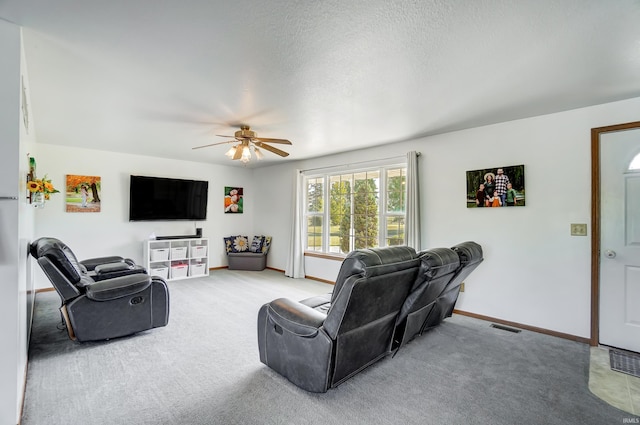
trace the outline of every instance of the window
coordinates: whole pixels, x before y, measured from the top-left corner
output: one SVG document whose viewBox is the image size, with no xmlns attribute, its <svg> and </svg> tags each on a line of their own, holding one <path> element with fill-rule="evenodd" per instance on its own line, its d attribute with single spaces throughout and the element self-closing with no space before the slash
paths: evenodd
<svg viewBox="0 0 640 425">
<path fill-rule="evenodd" d="M 635 171 L 640 170 L 640 154 L 637 154 L 633 159 L 630 164 L 629 167 L 629 171 Z"/>
<path fill-rule="evenodd" d="M 321 175 L 307 176 L 305 180 L 306 194 L 305 211 L 307 251 L 337 254 L 345 254 L 355 249 L 370 248 L 384 246 L 401 245 L 405 243 L 406 165 L 393 165 L 350 172 L 338 172 Z"/>
<path fill-rule="evenodd" d="M 315 251 L 323 251 L 323 239 L 324 229 L 323 225 L 324 215 L 324 185 L 323 178 L 315 178 L 306 180 L 306 206 L 307 238 L 307 249 Z"/>
</svg>

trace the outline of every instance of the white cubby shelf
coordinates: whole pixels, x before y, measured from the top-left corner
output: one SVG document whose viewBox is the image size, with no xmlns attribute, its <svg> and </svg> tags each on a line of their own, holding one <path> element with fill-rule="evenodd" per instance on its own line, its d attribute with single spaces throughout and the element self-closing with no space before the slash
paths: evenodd
<svg viewBox="0 0 640 425">
<path fill-rule="evenodd" d="M 206 238 L 187 238 L 183 239 L 172 239 L 148 240 L 144 242 L 144 258 L 145 266 L 149 274 L 161 277 L 168 281 L 191 278 L 201 277 L 209 275 L 209 240 Z"/>
</svg>

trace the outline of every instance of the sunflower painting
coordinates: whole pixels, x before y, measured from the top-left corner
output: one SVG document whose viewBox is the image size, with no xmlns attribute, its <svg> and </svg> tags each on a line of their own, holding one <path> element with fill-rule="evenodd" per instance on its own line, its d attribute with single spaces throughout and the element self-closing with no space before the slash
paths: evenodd
<svg viewBox="0 0 640 425">
<path fill-rule="evenodd" d="M 101 186 L 101 177 L 97 176 L 67 175 L 66 186 L 66 212 L 100 212 L 101 208 L 101 200 L 100 196 Z"/>
</svg>

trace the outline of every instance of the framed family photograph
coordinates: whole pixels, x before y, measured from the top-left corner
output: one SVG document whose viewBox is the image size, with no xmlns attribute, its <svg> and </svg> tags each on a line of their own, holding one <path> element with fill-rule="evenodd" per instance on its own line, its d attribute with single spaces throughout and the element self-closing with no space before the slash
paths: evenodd
<svg viewBox="0 0 640 425">
<path fill-rule="evenodd" d="M 525 194 L 525 178 L 524 165 L 513 165 L 484 169 L 474 170 L 466 172 L 467 190 L 467 208 L 506 207 L 520 207 L 526 205 Z"/>
</svg>

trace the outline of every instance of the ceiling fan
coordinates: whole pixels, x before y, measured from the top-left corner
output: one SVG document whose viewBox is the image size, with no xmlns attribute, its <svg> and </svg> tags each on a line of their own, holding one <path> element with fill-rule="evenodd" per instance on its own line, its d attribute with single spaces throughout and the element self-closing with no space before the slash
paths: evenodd
<svg viewBox="0 0 640 425">
<path fill-rule="evenodd" d="M 250 162 L 252 150 L 259 161 L 263 156 L 260 148 L 269 151 L 282 157 L 287 157 L 289 153 L 269 145 L 272 144 L 284 144 L 289 145 L 293 144 L 289 140 L 283 139 L 267 138 L 257 137 L 257 133 L 251 130 L 249 125 L 240 125 L 240 130 L 235 132 L 235 136 L 217 135 L 215 136 L 232 138 L 235 140 L 231 140 L 209 144 L 192 148 L 197 149 L 223 144 L 234 143 L 234 145 L 224 154 L 234 160 L 240 160 L 244 163 Z"/>
</svg>

